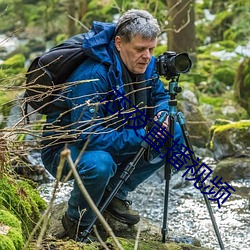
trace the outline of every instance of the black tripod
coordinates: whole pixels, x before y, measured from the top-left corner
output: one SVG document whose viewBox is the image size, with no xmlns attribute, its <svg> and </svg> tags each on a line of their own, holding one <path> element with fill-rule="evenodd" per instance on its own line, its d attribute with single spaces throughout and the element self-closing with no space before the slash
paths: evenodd
<svg viewBox="0 0 250 250">
<path fill-rule="evenodd" d="M 176 97 L 177 93 L 180 93 L 182 89 L 178 85 L 178 76 L 176 80 L 172 79 L 169 84 L 169 92 L 170 96 L 169 105 L 169 114 L 166 112 L 162 112 L 157 122 L 161 126 L 167 117 L 169 116 L 170 131 L 171 136 L 169 138 L 168 144 L 171 149 L 173 145 L 174 129 L 174 124 L 176 115 L 181 126 L 182 132 L 185 139 L 185 142 L 188 148 L 193 152 L 192 146 L 190 142 L 183 115 L 179 112 L 177 114 L 177 102 Z M 130 176 L 134 170 L 137 164 L 146 151 L 149 147 L 149 145 L 146 141 L 142 141 L 140 149 L 134 158 L 126 167 L 121 175 L 118 183 L 106 200 L 99 209 L 101 213 L 105 210 L 119 190 L 122 185 Z M 166 161 L 165 168 L 165 194 L 164 211 L 162 233 L 162 242 L 165 243 L 166 242 L 167 226 L 168 204 L 169 187 L 169 183 L 171 178 L 171 167 L 168 161 Z M 206 195 L 203 194 L 208 211 L 220 246 L 221 250 L 225 249 L 214 217 L 210 203 Z M 83 241 L 86 240 L 92 229 L 97 219 L 96 215 L 93 220 L 89 226 L 85 230 L 82 234 Z M 149 130 L 148 139 L 152 141 L 155 139 L 153 134 L 150 134 Z M 192 162 L 195 162 L 195 155 L 191 153 L 191 158 Z M 171 157 L 173 153 L 171 150 L 167 156 L 167 157 Z"/>
<path fill-rule="evenodd" d="M 182 91 L 181 87 L 178 86 L 178 82 L 179 76 L 175 79 L 173 78 L 169 83 L 169 92 L 170 96 L 169 105 L 169 131 L 172 136 L 170 136 L 168 144 L 170 149 L 173 147 L 174 123 L 176 116 L 180 125 L 187 148 L 192 152 L 194 152 L 192 146 L 190 142 L 188 130 L 187 130 L 183 114 L 180 112 L 177 113 L 177 104 L 176 95 Z M 165 166 L 165 191 L 164 214 L 163 218 L 162 237 L 162 242 L 165 243 L 166 241 L 166 235 L 168 231 L 167 226 L 168 204 L 169 189 L 169 185 L 171 177 L 171 165 L 169 161 L 166 161 Z M 212 208 L 206 194 L 203 193 L 203 195 L 213 226 L 216 235 L 220 246 L 221 250 L 225 250 L 216 221 L 213 213 Z M 196 158 L 194 153 L 189 155 L 191 159 L 192 163 L 195 163 Z M 171 157 L 173 153 L 171 150 L 167 156 L 167 157 Z M 194 167 L 195 172 L 197 171 L 197 167 Z M 199 180 L 199 185 L 202 185 L 200 179 Z M 195 174 L 198 175 L 198 173 Z"/>
</svg>

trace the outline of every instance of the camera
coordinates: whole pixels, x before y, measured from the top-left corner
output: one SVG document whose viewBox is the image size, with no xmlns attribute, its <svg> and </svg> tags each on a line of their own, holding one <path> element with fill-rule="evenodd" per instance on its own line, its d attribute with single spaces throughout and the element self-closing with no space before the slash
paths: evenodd
<svg viewBox="0 0 250 250">
<path fill-rule="evenodd" d="M 166 52 L 165 52 L 157 58 L 156 62 L 156 66 L 157 72 L 160 75 L 165 76 L 168 80 L 178 76 L 182 73 L 187 73 L 190 69 L 192 65 L 192 61 L 187 53 L 184 53 L 176 54 L 176 52 L 170 51 Z"/>
</svg>

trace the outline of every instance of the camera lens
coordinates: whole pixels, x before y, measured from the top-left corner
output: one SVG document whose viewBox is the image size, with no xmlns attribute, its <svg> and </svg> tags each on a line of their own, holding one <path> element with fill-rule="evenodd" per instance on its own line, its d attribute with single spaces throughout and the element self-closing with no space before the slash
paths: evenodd
<svg viewBox="0 0 250 250">
<path fill-rule="evenodd" d="M 176 71 L 180 73 L 185 73 L 190 70 L 191 65 L 191 61 L 187 54 L 185 53 L 181 53 L 183 54 L 179 54 L 174 58 L 175 62 L 174 63 Z"/>
<path fill-rule="evenodd" d="M 190 69 L 192 65 L 192 62 L 187 53 L 185 53 L 175 54 L 177 53 L 172 51 L 168 51 L 158 57 L 156 63 L 156 68 L 159 75 L 163 75 L 168 79 L 178 76 L 182 73 L 187 73 Z"/>
</svg>

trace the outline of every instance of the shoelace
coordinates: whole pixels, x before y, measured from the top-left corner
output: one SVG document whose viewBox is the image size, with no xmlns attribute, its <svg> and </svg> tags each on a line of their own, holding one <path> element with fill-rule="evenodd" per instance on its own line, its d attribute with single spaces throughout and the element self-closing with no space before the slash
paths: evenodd
<svg viewBox="0 0 250 250">
<path fill-rule="evenodd" d="M 132 205 L 132 201 L 130 200 L 124 200 L 123 203 L 126 209 L 130 208 L 128 207 Z"/>
</svg>

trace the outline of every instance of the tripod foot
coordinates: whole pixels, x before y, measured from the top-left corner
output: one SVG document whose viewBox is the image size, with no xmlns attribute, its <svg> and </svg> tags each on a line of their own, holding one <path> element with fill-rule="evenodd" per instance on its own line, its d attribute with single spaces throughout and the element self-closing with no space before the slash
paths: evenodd
<svg viewBox="0 0 250 250">
<path fill-rule="evenodd" d="M 166 238 L 168 231 L 168 229 L 166 228 L 162 228 L 162 232 L 161 230 L 162 234 L 162 242 L 165 243 L 166 242 Z"/>
</svg>

